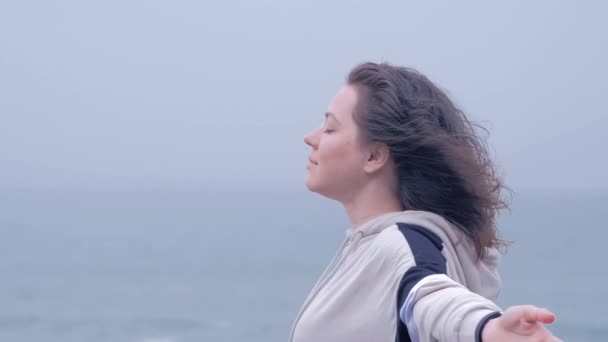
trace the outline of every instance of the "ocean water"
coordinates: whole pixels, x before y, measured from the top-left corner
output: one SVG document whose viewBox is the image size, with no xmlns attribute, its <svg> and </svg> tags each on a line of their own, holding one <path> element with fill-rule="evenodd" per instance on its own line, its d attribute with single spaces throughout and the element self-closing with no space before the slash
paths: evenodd
<svg viewBox="0 0 608 342">
<path fill-rule="evenodd" d="M 337 204 L 304 191 L 265 191 L 230 192 L 59 192 L 5 191 L 0 193 L 0 341 L 105 341 L 148 342 L 225 341 L 286 341 L 294 318 L 307 293 L 340 244 L 348 227 L 347 218 Z M 547 307 L 557 312 L 558 320 L 550 329 L 567 341 L 608 341 L 608 269 L 604 250 L 608 236 L 608 193 L 553 193 L 515 193 L 511 213 L 505 212 L 499 219 L 502 238 L 515 241 L 504 257 L 501 269 L 504 285 L 500 306 L 529 303 Z"/>
</svg>

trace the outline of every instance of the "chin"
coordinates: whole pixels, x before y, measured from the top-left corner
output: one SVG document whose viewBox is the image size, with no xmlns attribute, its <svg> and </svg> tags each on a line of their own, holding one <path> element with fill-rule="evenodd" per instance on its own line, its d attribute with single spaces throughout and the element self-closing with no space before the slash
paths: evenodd
<svg viewBox="0 0 608 342">
<path fill-rule="evenodd" d="M 317 182 L 314 181 L 313 176 L 312 178 L 309 174 L 305 181 L 305 185 L 308 190 L 312 192 L 321 194 L 320 190 L 321 191 L 322 190 L 320 186 Z"/>
<path fill-rule="evenodd" d="M 335 200 L 335 196 L 332 196 L 328 193 L 327 188 L 325 188 L 320 184 L 312 182 L 311 181 L 310 179 L 307 179 L 305 183 L 306 188 L 311 192 L 315 193 L 323 197 L 333 200 Z"/>
<path fill-rule="evenodd" d="M 307 189 L 312 192 L 315 192 L 314 187 L 314 183 L 311 181 L 310 176 L 308 176 L 304 183 Z"/>
</svg>

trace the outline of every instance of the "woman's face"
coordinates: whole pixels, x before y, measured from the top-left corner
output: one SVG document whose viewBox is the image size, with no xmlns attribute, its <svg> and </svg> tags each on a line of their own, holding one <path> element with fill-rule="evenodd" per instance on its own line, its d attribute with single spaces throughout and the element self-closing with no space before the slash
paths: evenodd
<svg viewBox="0 0 608 342">
<path fill-rule="evenodd" d="M 329 105 L 328 109 L 321 127 L 315 129 L 306 135 L 304 140 L 312 149 L 307 167 L 308 173 L 306 185 L 309 190 L 339 201 L 346 200 L 362 185 L 365 179 L 363 169 L 366 159 L 366 155 L 359 139 L 359 129 L 353 119 L 352 115 L 357 105 L 358 95 L 356 88 L 351 85 L 346 85 L 337 93 Z"/>
</svg>

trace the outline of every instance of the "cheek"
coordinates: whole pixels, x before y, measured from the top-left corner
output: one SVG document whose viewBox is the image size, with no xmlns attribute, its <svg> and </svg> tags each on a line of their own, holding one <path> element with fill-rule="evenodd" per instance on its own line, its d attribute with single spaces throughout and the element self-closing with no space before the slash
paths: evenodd
<svg viewBox="0 0 608 342">
<path fill-rule="evenodd" d="M 351 169 L 354 163 L 356 162 L 358 155 L 354 145 L 351 141 L 343 141 L 337 142 L 331 141 L 321 150 L 319 157 L 319 166 L 329 169 L 339 171 L 343 169 Z"/>
<path fill-rule="evenodd" d="M 323 166 L 334 163 L 340 160 L 341 153 L 343 149 L 341 145 L 338 141 L 334 141 L 330 139 L 326 139 L 326 140 L 322 142 L 319 148 L 319 165 L 323 165 Z"/>
</svg>

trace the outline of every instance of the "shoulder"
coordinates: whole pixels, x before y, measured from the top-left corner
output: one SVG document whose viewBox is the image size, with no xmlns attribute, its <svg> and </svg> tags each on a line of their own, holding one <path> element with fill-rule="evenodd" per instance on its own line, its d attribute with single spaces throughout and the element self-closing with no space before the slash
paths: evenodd
<svg viewBox="0 0 608 342">
<path fill-rule="evenodd" d="M 401 223 L 397 223 L 388 227 L 378 234 L 373 243 L 379 248 L 381 248 L 387 252 L 391 252 L 401 254 L 404 248 L 413 251 L 424 250 L 441 251 L 443 248 L 442 240 L 434 233 L 427 229 L 417 225 Z"/>
<path fill-rule="evenodd" d="M 376 237 L 373 242 L 376 247 L 382 249 L 386 253 L 391 253 L 400 254 L 404 253 L 404 249 L 408 250 L 407 241 L 396 223 L 392 225 L 382 230 Z"/>
<path fill-rule="evenodd" d="M 372 237 L 366 249 L 371 258 L 378 262 L 395 267 L 403 272 L 406 269 L 415 265 L 414 258 L 406 238 L 400 230 L 398 224 L 393 224 Z"/>
<path fill-rule="evenodd" d="M 388 227 L 378 234 L 372 243 L 370 248 L 384 258 L 389 258 L 402 263 L 408 266 L 431 264 L 441 264 L 445 265 L 445 258 L 442 253 L 443 247 L 442 240 L 432 232 L 420 226 L 408 224 L 398 223 Z"/>
</svg>

